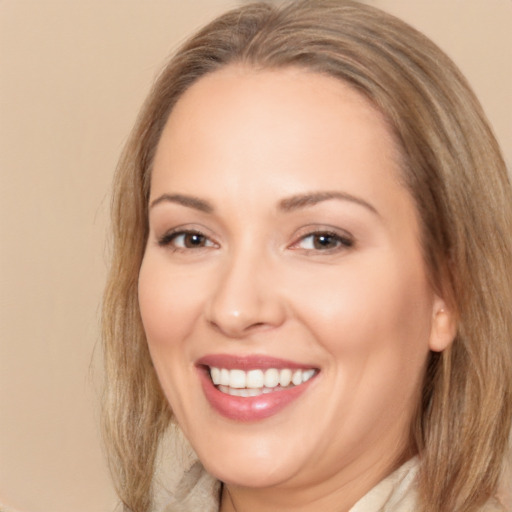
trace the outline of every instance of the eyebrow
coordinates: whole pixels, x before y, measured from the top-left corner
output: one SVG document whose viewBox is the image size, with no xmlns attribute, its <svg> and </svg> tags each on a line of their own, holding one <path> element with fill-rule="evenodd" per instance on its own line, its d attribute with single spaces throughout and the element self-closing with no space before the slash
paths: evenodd
<svg viewBox="0 0 512 512">
<path fill-rule="evenodd" d="M 362 206 L 376 215 L 381 216 L 375 207 L 366 201 L 356 196 L 344 192 L 334 191 L 321 191 L 296 195 L 281 200 L 278 205 L 279 210 L 286 213 L 313 206 L 319 203 L 333 199 L 351 202 L 356 204 Z M 192 196 L 181 194 L 163 194 L 150 203 L 150 209 L 162 203 L 167 202 L 174 203 L 206 213 L 214 213 L 214 206 L 208 201 Z"/>
<path fill-rule="evenodd" d="M 179 204 L 186 207 L 198 210 L 205 213 L 212 213 L 214 210 L 213 206 L 207 201 L 196 197 L 187 195 L 179 194 L 163 194 L 151 202 L 150 209 L 161 203 L 168 202 Z"/>
<path fill-rule="evenodd" d="M 284 199 L 279 202 L 279 209 L 285 212 L 289 212 L 308 207 L 313 206 L 324 201 L 335 199 L 344 201 L 348 201 L 362 206 L 378 216 L 381 216 L 374 206 L 360 198 L 344 192 L 334 191 L 319 191 L 321 192 L 316 192 L 297 195 Z"/>
</svg>

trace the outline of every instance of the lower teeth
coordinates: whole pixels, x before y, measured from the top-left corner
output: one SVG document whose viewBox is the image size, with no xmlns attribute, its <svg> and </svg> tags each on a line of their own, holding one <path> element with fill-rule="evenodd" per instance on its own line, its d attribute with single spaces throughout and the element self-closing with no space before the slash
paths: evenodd
<svg viewBox="0 0 512 512">
<path fill-rule="evenodd" d="M 242 388 L 240 389 L 236 388 L 232 388 L 228 386 L 218 385 L 217 389 L 223 393 L 233 396 L 249 397 L 258 396 L 264 394 L 281 391 L 295 386 L 292 385 L 285 387 L 278 386 L 273 388 L 265 388 L 267 387 L 259 388 Z"/>
</svg>

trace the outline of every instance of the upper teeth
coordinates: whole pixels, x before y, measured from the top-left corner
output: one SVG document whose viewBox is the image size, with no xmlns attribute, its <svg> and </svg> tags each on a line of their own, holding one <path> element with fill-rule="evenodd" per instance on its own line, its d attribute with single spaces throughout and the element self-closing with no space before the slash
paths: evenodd
<svg viewBox="0 0 512 512">
<path fill-rule="evenodd" d="M 227 386 L 238 389 L 249 388 L 253 389 L 268 388 L 274 388 L 278 386 L 286 387 L 291 384 L 298 385 L 311 379 L 316 373 L 315 369 L 309 369 L 305 370 L 279 369 L 272 368 L 265 370 L 257 369 L 246 371 L 239 369 L 229 369 L 210 367 L 210 373 L 212 380 L 215 385 Z"/>
</svg>

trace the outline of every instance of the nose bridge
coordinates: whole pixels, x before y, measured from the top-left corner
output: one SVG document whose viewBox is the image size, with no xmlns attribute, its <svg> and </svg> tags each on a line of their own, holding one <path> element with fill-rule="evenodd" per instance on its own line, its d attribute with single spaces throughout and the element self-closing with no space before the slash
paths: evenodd
<svg viewBox="0 0 512 512">
<path fill-rule="evenodd" d="M 215 288 L 212 292 L 207 313 L 209 321 L 225 334 L 231 337 L 240 337 L 259 328 L 279 325 L 284 320 L 284 309 L 277 290 L 274 286 L 275 281 L 272 277 L 275 272 L 271 259 L 267 253 L 258 246 L 254 240 L 248 239 L 228 253 L 220 267 Z"/>
</svg>

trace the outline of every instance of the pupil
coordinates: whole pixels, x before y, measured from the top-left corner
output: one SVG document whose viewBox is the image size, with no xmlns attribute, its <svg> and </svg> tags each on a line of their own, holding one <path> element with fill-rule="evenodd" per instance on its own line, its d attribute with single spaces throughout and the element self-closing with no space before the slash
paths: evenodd
<svg viewBox="0 0 512 512">
<path fill-rule="evenodd" d="M 189 247 L 195 247 L 203 245 L 203 236 L 201 235 L 195 234 L 191 234 L 186 237 L 185 245 Z"/>
<path fill-rule="evenodd" d="M 315 244 L 315 248 L 320 249 L 331 248 L 335 246 L 336 245 L 336 241 L 333 236 L 329 235 L 318 235 L 315 239 L 314 246 Z"/>
</svg>

